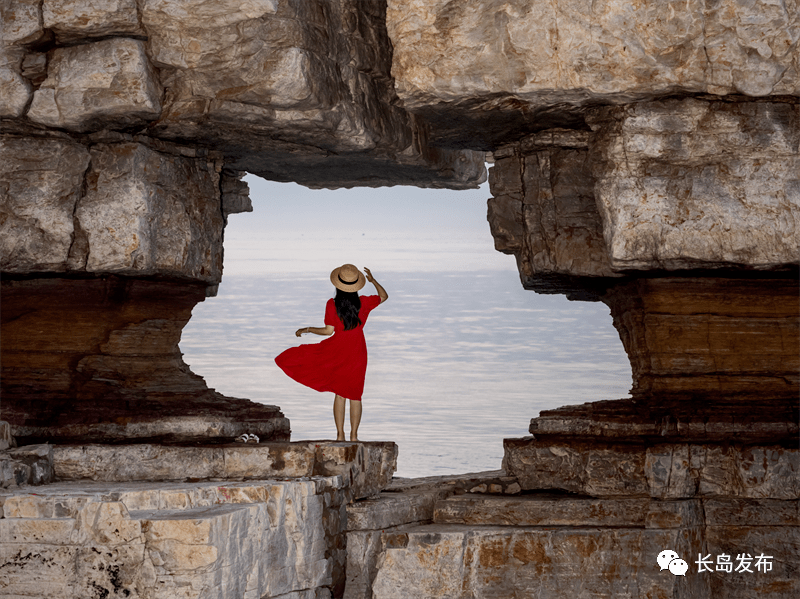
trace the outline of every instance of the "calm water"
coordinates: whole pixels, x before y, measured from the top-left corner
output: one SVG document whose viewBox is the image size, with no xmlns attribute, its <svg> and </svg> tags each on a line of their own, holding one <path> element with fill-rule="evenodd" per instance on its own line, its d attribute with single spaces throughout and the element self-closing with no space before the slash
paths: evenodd
<svg viewBox="0 0 800 599">
<path fill-rule="evenodd" d="M 369 354 L 360 438 L 364 440 L 394 440 L 400 447 L 397 476 L 413 477 L 496 469 L 502 464 L 502 438 L 526 436 L 530 420 L 542 410 L 569 404 L 626 397 L 631 384 L 630 366 L 605 304 L 567 301 L 563 296 L 545 296 L 522 290 L 517 274 L 511 270 L 464 273 L 384 273 L 372 270 L 391 298 L 372 312 L 365 330 Z M 297 339 L 293 332 L 301 326 L 322 326 L 325 303 L 333 294 L 328 277 L 300 278 L 279 274 L 269 276 L 225 275 L 218 295 L 197 306 L 180 342 L 185 361 L 214 388 L 225 394 L 280 406 L 291 422 L 292 440 L 335 438 L 332 410 L 333 393 L 317 393 L 289 379 L 272 361 L 284 348 L 323 339 L 312 335 Z M 375 293 L 369 283 L 361 293 Z"/>
</svg>

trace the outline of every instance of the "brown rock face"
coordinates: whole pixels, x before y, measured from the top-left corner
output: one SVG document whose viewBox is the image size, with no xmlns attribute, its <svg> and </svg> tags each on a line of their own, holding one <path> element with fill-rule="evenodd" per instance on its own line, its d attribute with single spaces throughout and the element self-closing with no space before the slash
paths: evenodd
<svg viewBox="0 0 800 599">
<path fill-rule="evenodd" d="M 266 440 L 288 439 L 288 422 L 276 407 L 225 397 L 208 388 L 202 378 L 193 374 L 182 360 L 177 342 L 195 304 L 205 299 L 205 285 L 116 277 L 84 279 L 52 278 L 8 280 L 2 281 L 2 331 L 3 418 L 13 425 L 16 437 L 23 443 L 38 441 L 113 441 L 125 439 L 179 441 L 233 439 L 243 427 Z"/>
<path fill-rule="evenodd" d="M 800 390 L 800 295 L 796 279 L 761 279 L 723 278 L 668 277 L 641 279 L 613 286 L 602 298 L 609 307 L 632 365 L 634 397 L 678 397 L 689 399 L 728 397 L 734 399 L 797 398 Z"/>
</svg>

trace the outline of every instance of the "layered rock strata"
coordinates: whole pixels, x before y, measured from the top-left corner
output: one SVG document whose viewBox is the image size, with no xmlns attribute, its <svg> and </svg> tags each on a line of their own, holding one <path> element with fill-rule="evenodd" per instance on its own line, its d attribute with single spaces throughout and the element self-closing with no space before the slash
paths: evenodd
<svg viewBox="0 0 800 599">
<path fill-rule="evenodd" d="M 54 472 L 59 481 L 28 481 L 47 484 L 32 489 L 15 487 L 0 491 L 0 548 L 4 592 L 17 596 L 188 597 L 318 599 L 342 596 L 345 583 L 347 503 L 377 494 L 388 485 L 396 466 L 397 448 L 394 443 L 341 443 L 320 441 L 215 447 L 133 446 L 48 446 L 51 479 Z"/>
<path fill-rule="evenodd" d="M 800 451 L 797 446 L 797 401 L 787 405 L 788 413 L 768 416 L 734 410 L 730 413 L 685 414 L 685 421 L 675 421 L 673 413 L 656 427 L 643 416 L 650 410 L 651 418 L 657 406 L 619 406 L 620 401 L 572 406 L 548 412 L 531 421 L 532 437 L 505 440 L 504 468 L 526 492 L 553 490 L 588 496 L 606 511 L 618 501 L 640 501 L 656 509 L 670 508 L 658 517 L 645 511 L 644 528 L 671 528 L 676 521 L 692 521 L 697 535 L 694 547 L 675 549 L 691 566 L 687 579 L 705 583 L 705 587 L 680 595 L 688 597 L 792 597 L 800 591 L 795 573 L 800 564 L 798 541 L 800 537 Z M 739 556 L 771 555 L 769 569 L 731 571 L 717 564 Z M 709 570 L 697 563 L 706 555 L 713 565 Z M 630 522 L 633 514 L 642 513 L 631 506 L 623 516 Z M 795 423 L 785 431 L 777 428 L 788 419 Z M 470 518 L 483 518 L 479 509 L 471 508 Z M 651 561 L 662 549 L 652 551 L 648 556 Z"/>
<path fill-rule="evenodd" d="M 516 255 L 525 288 L 608 304 L 633 368 L 633 399 L 608 405 L 569 407 L 532 421 L 533 438 L 506 442 L 505 473 L 454 482 L 460 489 L 521 496 L 454 498 L 452 489 L 413 483 L 351 509 L 348 590 L 344 590 L 343 484 L 373 494 L 386 480 L 386 451 L 340 446 L 285 448 L 204 447 L 188 471 L 197 478 L 273 476 L 295 470 L 312 479 L 274 486 L 191 483 L 173 504 L 151 486 L 135 497 L 109 483 L 96 493 L 66 488 L 58 499 L 4 499 L 3 550 L 13 593 L 59 595 L 196 595 L 227 587 L 238 597 L 296 597 L 524 596 L 796 597 L 797 593 L 798 290 L 800 187 L 800 13 L 796 0 L 651 3 L 433 0 L 362 2 L 355 0 L 188 0 L 11 0 L 0 5 L 0 265 L 3 276 L 3 414 L 20 440 L 224 442 L 245 431 L 276 440 L 288 437 L 288 423 L 277 408 L 218 396 L 183 365 L 177 343 L 194 304 L 213 294 L 221 280 L 223 227 L 229 214 L 250 209 L 242 172 L 314 187 L 403 184 L 464 189 L 483 181 L 483 152 L 492 152 L 490 223 L 497 249 Z M 171 478 L 187 447 L 54 448 L 55 470 L 101 479 L 117 475 Z M 656 554 L 667 546 L 689 556 L 762 552 L 776 559 L 770 572 L 679 576 L 655 571 Z M 11 482 L 32 482 L 44 445 L 7 459 Z M 157 470 L 141 471 L 118 460 L 126 453 L 151 459 Z"/>
<path fill-rule="evenodd" d="M 489 219 L 497 250 L 516 255 L 524 287 L 544 293 L 564 293 L 572 299 L 603 300 L 609 307 L 632 364 L 634 396 L 731 397 L 798 397 L 800 364 L 797 266 L 800 261 L 796 215 L 800 209 L 800 104 L 792 101 L 718 101 L 682 99 L 594 109 L 585 115 L 593 131 L 548 130 L 496 151 L 489 182 L 494 196 L 489 203 Z"/>
</svg>

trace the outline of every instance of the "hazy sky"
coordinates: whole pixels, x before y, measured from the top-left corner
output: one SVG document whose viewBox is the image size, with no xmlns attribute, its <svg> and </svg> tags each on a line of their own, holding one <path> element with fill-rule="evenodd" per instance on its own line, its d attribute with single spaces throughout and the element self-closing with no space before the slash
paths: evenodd
<svg viewBox="0 0 800 599">
<path fill-rule="evenodd" d="M 489 191 L 487 183 L 476 190 L 459 191 L 426 189 L 412 187 L 360 188 L 333 190 L 311 190 L 292 183 L 276 183 L 247 175 L 254 212 L 230 215 L 225 235 L 224 274 L 262 274 L 274 272 L 288 273 L 305 269 L 308 275 L 317 272 L 322 276 L 336 266 L 348 262 L 360 267 L 368 266 L 377 277 L 383 272 L 502 270 L 516 272 L 515 258 L 495 251 L 486 216 Z"/>
</svg>

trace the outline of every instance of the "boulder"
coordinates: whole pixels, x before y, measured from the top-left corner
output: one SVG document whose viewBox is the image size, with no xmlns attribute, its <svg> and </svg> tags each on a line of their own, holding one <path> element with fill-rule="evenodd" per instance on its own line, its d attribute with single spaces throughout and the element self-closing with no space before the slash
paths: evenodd
<svg viewBox="0 0 800 599">
<path fill-rule="evenodd" d="M 42 14 L 44 27 L 51 30 L 59 43 L 66 43 L 93 38 L 112 36 L 129 37 L 146 35 L 140 24 L 136 0 L 45 0 L 42 4 Z"/>
<path fill-rule="evenodd" d="M 149 61 L 144 44 L 140 39 L 114 38 L 95 42 L 55 49 L 49 58 L 47 78 L 35 93 L 27 116 L 31 121 L 45 126 L 81 132 L 99 130 L 109 126 L 120 129 L 143 124 L 158 118 L 161 113 L 161 88 L 155 71 Z"/>
<path fill-rule="evenodd" d="M 90 161 L 89 151 L 84 146 L 67 139 L 27 139 L 3 135 L 0 139 L 0 161 L 4 165 L 0 175 L 0 209 L 3 214 L 0 239 L 0 267 L 4 273 L 47 272 L 67 270 L 71 251 L 75 237 L 75 207 L 82 193 L 85 174 Z"/>
<path fill-rule="evenodd" d="M 3 46 L 31 44 L 38 41 L 43 34 L 42 19 L 42 0 L 6 0 L 0 7 L 0 40 Z"/>
<path fill-rule="evenodd" d="M 599 109 L 589 119 L 595 131 L 592 144 L 594 190 L 611 267 L 617 271 L 676 270 L 694 268 L 716 268 L 762 270 L 780 270 L 800 263 L 800 237 L 793 216 L 800 208 L 800 104 L 780 102 L 716 102 L 682 99 Z"/>
<path fill-rule="evenodd" d="M 220 209 L 219 175 L 213 162 L 156 152 L 144 145 L 135 143 L 97 144 L 91 148 L 91 169 L 87 174 L 86 190 L 75 210 L 85 244 L 85 254 L 74 257 L 89 272 L 135 275 L 156 275 L 186 278 L 213 284 L 219 283 L 222 273 L 222 240 L 224 223 Z"/>
<path fill-rule="evenodd" d="M 20 117 L 24 112 L 32 93 L 32 88 L 30 84 L 22 75 L 22 63 L 24 56 L 24 51 L 19 48 L 7 47 L 3 45 L 0 49 L 0 119 L 12 119 Z"/>
</svg>

